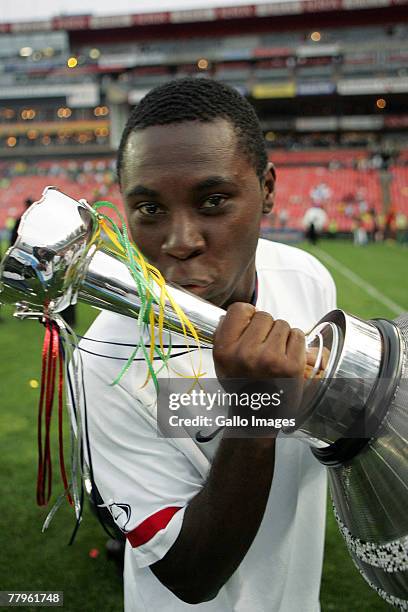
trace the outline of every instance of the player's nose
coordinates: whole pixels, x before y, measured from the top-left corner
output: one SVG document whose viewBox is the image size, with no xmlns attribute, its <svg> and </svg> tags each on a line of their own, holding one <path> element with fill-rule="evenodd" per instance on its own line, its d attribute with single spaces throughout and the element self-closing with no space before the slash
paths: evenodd
<svg viewBox="0 0 408 612">
<path fill-rule="evenodd" d="M 174 217 L 170 225 L 164 242 L 162 248 L 163 253 L 182 260 L 201 254 L 205 248 L 205 240 L 198 223 L 188 215 Z"/>
</svg>

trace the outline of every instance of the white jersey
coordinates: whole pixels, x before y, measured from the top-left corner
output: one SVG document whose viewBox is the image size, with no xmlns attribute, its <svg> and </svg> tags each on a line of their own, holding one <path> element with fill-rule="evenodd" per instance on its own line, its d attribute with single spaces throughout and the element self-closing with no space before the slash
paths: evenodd
<svg viewBox="0 0 408 612">
<path fill-rule="evenodd" d="M 95 482 L 116 523 L 126 534 L 124 581 L 126 612 L 180 612 L 193 609 L 191 605 L 181 601 L 156 578 L 148 566 L 164 557 L 179 535 L 186 505 L 202 489 L 221 436 L 204 443 L 197 442 L 194 437 L 166 439 L 157 435 L 156 418 L 156 393 L 151 380 L 145 387 L 146 368 L 140 354 L 117 385 L 111 386 L 137 342 L 138 328 L 135 320 L 103 311 L 85 335 L 102 343 L 85 340 L 81 342 L 84 371 L 91 453 Z M 324 541 L 326 486 L 325 471 L 303 441 L 278 437 L 273 481 L 265 513 L 256 537 L 239 567 L 212 601 L 196 605 L 194 609 L 211 612 L 315 612 L 319 609 L 319 593 Z M 335 307 L 335 286 L 327 270 L 313 257 L 298 249 L 260 239 L 256 259 L 258 286 L 256 307 L 307 331 L 324 315 Z M 173 336 L 174 347 L 168 375 L 191 374 L 191 355 L 195 359 L 198 351 L 188 354 L 181 338 Z M 202 349 L 202 368 L 208 377 L 215 377 L 211 349 Z M 103 354 L 106 358 L 89 354 L 85 351 Z"/>
</svg>

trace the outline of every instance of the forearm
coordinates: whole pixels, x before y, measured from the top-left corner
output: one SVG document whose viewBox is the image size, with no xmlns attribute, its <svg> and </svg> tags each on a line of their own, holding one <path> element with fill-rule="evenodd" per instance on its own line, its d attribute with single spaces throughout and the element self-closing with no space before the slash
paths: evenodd
<svg viewBox="0 0 408 612">
<path fill-rule="evenodd" d="M 259 528 L 266 506 L 273 477 L 275 440 L 263 438 L 253 439 L 233 439 L 223 438 L 221 442 L 206 483 L 200 493 L 192 499 L 186 510 L 181 531 L 177 540 L 165 557 L 151 568 L 157 577 L 180 598 L 191 603 L 195 603 L 213 598 L 241 563 Z"/>
</svg>

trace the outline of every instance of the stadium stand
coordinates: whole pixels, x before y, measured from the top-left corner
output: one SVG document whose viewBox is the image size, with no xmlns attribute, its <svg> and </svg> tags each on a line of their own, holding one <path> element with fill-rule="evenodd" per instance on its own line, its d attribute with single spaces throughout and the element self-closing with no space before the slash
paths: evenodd
<svg viewBox="0 0 408 612">
<path fill-rule="evenodd" d="M 306 210 L 314 203 L 324 206 L 330 221 L 335 221 L 338 232 L 351 232 L 356 215 L 363 215 L 373 208 L 378 215 L 383 212 L 380 170 L 368 167 L 364 170 L 348 167 L 338 167 L 338 159 L 335 166 L 325 165 L 305 165 L 302 157 L 297 154 L 286 152 L 284 157 L 286 165 L 271 156 L 277 167 L 277 186 L 276 211 L 284 209 L 288 212 L 288 225 L 295 229 L 302 230 L 302 220 Z M 46 185 L 55 185 L 72 197 L 78 199 L 86 197 L 90 203 L 103 199 L 113 202 L 122 210 L 122 204 L 115 174 L 115 163 L 113 159 L 104 159 L 40 161 L 32 165 L 19 162 L 0 162 L 0 227 L 4 227 L 8 218 L 18 216 L 23 211 L 25 198 L 39 198 Z M 408 214 L 408 166 L 393 165 L 390 170 L 393 178 L 391 192 L 391 201 L 394 209 L 404 214 Z M 349 151 L 346 160 L 351 161 Z M 323 197 L 319 197 L 319 190 L 323 193 Z M 279 221 L 275 220 L 276 226 L 279 227 Z M 313 159 L 318 159 L 317 151 Z M 329 160 L 325 154 L 324 159 Z"/>
</svg>

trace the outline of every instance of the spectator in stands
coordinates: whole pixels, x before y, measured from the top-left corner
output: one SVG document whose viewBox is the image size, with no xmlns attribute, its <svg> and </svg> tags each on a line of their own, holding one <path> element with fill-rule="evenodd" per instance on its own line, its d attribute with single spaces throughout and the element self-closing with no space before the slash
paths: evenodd
<svg viewBox="0 0 408 612">
<path fill-rule="evenodd" d="M 317 185 L 311 190 L 310 195 L 312 201 L 314 205 L 319 206 L 326 202 L 331 198 L 332 192 L 330 188 L 326 183 L 322 182 Z"/>
<path fill-rule="evenodd" d="M 335 239 L 337 236 L 338 228 L 338 224 L 336 220 L 335 219 L 331 219 L 329 222 L 328 227 L 328 234 L 329 238 Z"/>
<path fill-rule="evenodd" d="M 354 213 L 354 203 L 349 203 L 351 202 L 347 203 L 344 209 L 344 213 L 346 217 L 350 218 L 353 217 Z"/>
<path fill-rule="evenodd" d="M 360 214 L 360 215 L 364 215 L 367 211 L 368 210 L 368 206 L 366 201 L 364 197 L 362 196 L 357 195 L 357 198 L 358 210 Z"/>
<path fill-rule="evenodd" d="M 367 245 L 368 241 L 368 236 L 367 231 L 365 227 L 363 219 L 358 217 L 354 220 L 353 237 L 354 245 L 359 246 L 363 246 Z"/>
<path fill-rule="evenodd" d="M 285 229 L 287 225 L 289 218 L 289 214 L 287 209 L 285 208 L 283 208 L 279 211 L 278 216 L 280 227 L 281 229 Z"/>
<path fill-rule="evenodd" d="M 383 168 L 383 158 L 381 154 L 382 153 L 375 153 L 372 157 L 370 161 L 371 161 L 371 165 L 372 169 L 378 170 Z"/>
<path fill-rule="evenodd" d="M 154 385 L 145 383 L 147 364 L 133 363 L 119 385 L 111 386 L 119 361 L 94 356 L 83 351 L 86 401 L 93 472 L 104 502 L 126 537 L 125 570 L 125 612 L 191 609 L 224 612 L 242 611 L 317 612 L 323 548 L 326 486 L 324 470 L 303 443 L 294 439 L 275 441 L 275 434 L 261 438 L 229 438 L 228 431 L 191 429 L 186 439 L 157 437 L 157 397 Z M 118 171 L 131 234 L 151 264 L 156 265 L 166 277 L 219 306 L 229 309 L 216 332 L 213 352 L 204 349 L 202 356 L 206 376 L 255 380 L 287 377 L 299 383 L 303 379 L 305 363 L 305 335 L 277 317 L 287 318 L 306 330 L 335 305 L 335 288 L 329 273 L 315 258 L 295 248 L 258 239 L 260 220 L 273 206 L 275 176 L 273 167 L 268 163 L 262 131 L 252 106 L 234 90 L 208 78 L 172 81 L 150 91 L 135 108 L 125 128 L 118 154 Z M 86 336 L 124 349 L 138 342 L 138 329 L 133 320 L 105 311 L 98 318 Z M 189 374 L 198 351 L 190 352 L 182 342 L 162 376 L 177 379 L 171 370 Z M 85 338 L 80 346 L 90 346 Z"/>
<path fill-rule="evenodd" d="M 403 213 L 401 212 L 396 214 L 395 227 L 396 225 L 396 238 L 398 243 L 404 245 L 408 245 L 408 217 Z"/>
<path fill-rule="evenodd" d="M 387 212 L 385 217 L 384 232 L 384 240 L 385 240 L 395 239 L 395 223 L 396 213 L 393 207 L 391 207 L 388 212 Z"/>
<path fill-rule="evenodd" d="M 371 216 L 370 226 L 369 237 L 371 241 L 371 242 L 375 242 L 378 240 L 379 226 L 377 217 L 377 213 L 375 209 L 376 208 L 371 208 L 369 212 L 370 218 Z"/>
</svg>

